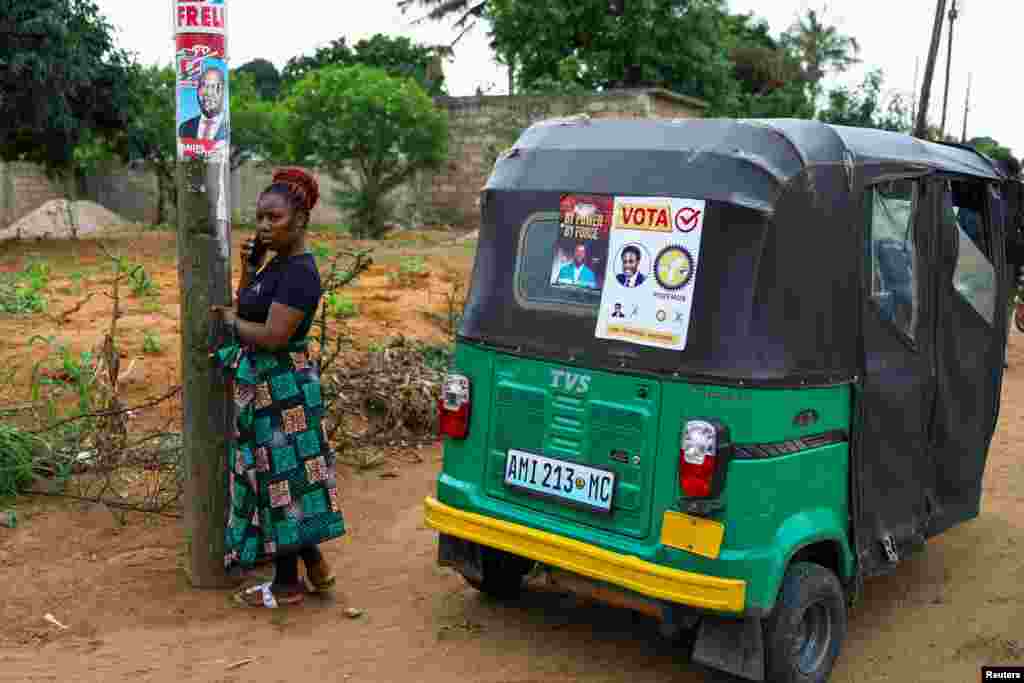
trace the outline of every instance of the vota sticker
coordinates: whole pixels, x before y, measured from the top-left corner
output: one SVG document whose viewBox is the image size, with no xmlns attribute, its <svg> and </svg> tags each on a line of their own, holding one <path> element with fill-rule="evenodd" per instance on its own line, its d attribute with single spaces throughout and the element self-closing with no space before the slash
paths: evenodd
<svg viewBox="0 0 1024 683">
<path fill-rule="evenodd" d="M 672 232 L 672 205 L 670 200 L 659 201 L 634 202 L 628 200 L 621 200 L 616 204 L 614 218 L 614 228 L 663 232 Z"/>
</svg>

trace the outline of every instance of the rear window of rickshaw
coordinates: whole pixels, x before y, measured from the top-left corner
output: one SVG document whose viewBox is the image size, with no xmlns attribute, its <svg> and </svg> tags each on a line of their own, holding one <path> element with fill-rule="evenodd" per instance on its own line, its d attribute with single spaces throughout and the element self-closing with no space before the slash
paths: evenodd
<svg viewBox="0 0 1024 683">
<path fill-rule="evenodd" d="M 598 309 L 604 280 L 608 245 L 606 233 L 593 239 L 580 238 L 576 235 L 566 236 L 556 215 L 531 220 L 526 226 L 521 237 L 516 283 L 517 297 L 523 306 L 545 308 L 554 307 Z"/>
</svg>

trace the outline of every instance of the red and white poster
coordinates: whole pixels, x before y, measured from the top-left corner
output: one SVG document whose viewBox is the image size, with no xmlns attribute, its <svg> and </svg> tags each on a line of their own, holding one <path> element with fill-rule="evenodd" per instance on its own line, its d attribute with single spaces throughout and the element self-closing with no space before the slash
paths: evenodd
<svg viewBox="0 0 1024 683">
<path fill-rule="evenodd" d="M 224 0 L 176 0 L 173 8 L 175 27 L 175 67 L 177 74 L 177 122 L 178 154 L 180 159 L 201 158 L 213 160 L 226 158 L 230 137 L 227 42 L 226 37 L 226 6 Z"/>
</svg>

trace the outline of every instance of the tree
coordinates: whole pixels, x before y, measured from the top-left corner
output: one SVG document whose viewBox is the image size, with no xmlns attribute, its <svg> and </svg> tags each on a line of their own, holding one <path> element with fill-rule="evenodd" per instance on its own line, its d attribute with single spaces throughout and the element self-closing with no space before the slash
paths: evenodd
<svg viewBox="0 0 1024 683">
<path fill-rule="evenodd" d="M 492 44 L 499 59 L 516 65 L 516 77 L 519 89 L 529 91 L 539 84 L 550 82 L 574 85 L 586 90 L 659 86 L 708 100 L 713 111 L 722 111 L 735 87 L 726 50 L 727 33 L 725 5 L 721 0 L 666 0 L 625 3 L 620 16 L 609 12 L 608 0 L 551 0 L 541 3 L 518 0 L 489 0 L 484 14 L 491 25 Z"/>
<path fill-rule="evenodd" d="M 726 16 L 725 22 L 729 38 L 728 56 L 732 64 L 732 76 L 737 83 L 738 89 L 726 111 L 730 116 L 762 118 L 780 117 L 813 118 L 813 106 L 808 94 L 798 57 L 771 37 L 767 23 L 748 14 Z"/>
<path fill-rule="evenodd" d="M 73 162 L 75 149 L 87 131 L 92 135 L 118 134 L 126 123 L 127 102 L 130 96 L 126 83 L 130 61 L 126 53 L 115 48 L 112 29 L 92 0 L 0 0 L 0 159 L 37 161 L 53 169 L 68 169 Z"/>
<path fill-rule="evenodd" d="M 311 72 L 329 65 L 352 65 L 352 52 L 344 36 L 324 46 L 319 47 L 315 50 L 313 55 L 301 55 L 289 59 L 282 71 L 282 86 L 286 91 L 301 80 Z"/>
<path fill-rule="evenodd" d="M 278 99 L 281 88 L 281 76 L 276 67 L 270 62 L 264 59 L 258 58 L 244 64 L 233 71 L 232 76 L 233 80 L 244 73 L 252 76 L 255 89 L 261 99 L 270 101 Z"/>
<path fill-rule="evenodd" d="M 967 144 L 978 151 L 995 160 L 1003 163 L 1007 171 L 1012 177 L 1016 177 L 1020 175 L 1022 166 L 1021 161 L 1014 156 L 1011 149 L 1003 146 L 994 139 L 990 137 L 974 137 Z"/>
<path fill-rule="evenodd" d="M 858 57 L 859 45 L 855 38 L 840 33 L 835 26 L 824 23 L 822 13 L 814 9 L 808 9 L 805 15 L 797 20 L 781 38 L 782 45 L 799 56 L 805 80 L 810 86 L 813 100 L 815 104 L 821 91 L 821 82 L 829 70 L 840 74 L 860 61 Z"/>
<path fill-rule="evenodd" d="M 909 133 L 912 125 L 909 112 L 902 96 L 896 95 L 883 104 L 881 89 L 883 78 L 883 71 L 876 69 L 868 74 L 861 85 L 854 89 L 843 86 L 832 90 L 828 95 L 828 106 L 820 112 L 819 119 L 825 122 L 840 125 L 874 128 Z"/>
<path fill-rule="evenodd" d="M 382 69 L 356 65 L 352 66 L 329 66 L 309 73 L 295 85 L 285 105 L 289 113 L 290 148 L 295 161 L 322 167 L 347 189 L 340 197 L 342 206 L 352 212 L 354 220 L 353 234 L 362 237 L 380 237 L 386 231 L 387 195 L 420 170 L 437 167 L 446 158 L 448 137 L 446 113 L 435 108 L 430 97 L 413 79 L 393 77 Z"/>
<path fill-rule="evenodd" d="M 411 7 L 418 6 L 429 11 L 424 18 L 437 21 L 446 20 L 456 16 L 455 28 L 470 27 L 484 15 L 487 5 L 487 0 L 398 0 L 397 5 L 405 14 Z"/>
<path fill-rule="evenodd" d="M 230 127 L 231 147 L 229 163 L 232 170 L 239 168 L 242 164 L 253 159 L 272 161 L 282 160 L 286 157 L 287 135 L 286 114 L 281 103 L 261 99 L 252 72 L 235 73 L 229 85 L 230 99 Z"/>
<path fill-rule="evenodd" d="M 437 21 L 443 21 L 455 18 L 454 26 L 459 32 L 458 36 L 449 44 L 450 49 L 484 16 L 488 4 L 487 0 L 398 0 L 397 5 L 405 14 L 413 5 L 427 10 L 427 14 L 416 22 L 426 19 Z"/>
<path fill-rule="evenodd" d="M 289 60 L 283 72 L 283 80 L 286 88 L 296 83 L 311 71 L 331 65 L 348 66 L 359 64 L 383 69 L 392 76 L 413 78 L 431 95 L 444 95 L 443 71 L 437 67 L 444 50 L 415 44 L 406 37 L 392 37 L 377 33 L 369 39 L 361 40 L 350 48 L 343 37 L 335 40 L 326 46 L 317 49 L 313 55 L 296 57 Z"/>
<path fill-rule="evenodd" d="M 157 223 L 167 223 L 166 202 L 177 205 L 177 189 L 175 175 L 177 155 L 177 142 L 175 120 L 176 76 L 173 67 L 137 66 L 132 69 L 129 81 L 132 94 L 129 119 L 126 132 L 130 157 L 142 159 L 150 165 L 156 175 L 158 190 L 157 204 L 158 208 Z"/>
</svg>

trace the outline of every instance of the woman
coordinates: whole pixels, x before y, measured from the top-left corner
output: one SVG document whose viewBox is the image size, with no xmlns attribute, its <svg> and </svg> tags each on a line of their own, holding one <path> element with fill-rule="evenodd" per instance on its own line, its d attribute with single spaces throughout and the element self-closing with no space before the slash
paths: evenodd
<svg viewBox="0 0 1024 683">
<path fill-rule="evenodd" d="M 273 559 L 275 566 L 274 581 L 246 589 L 235 596 L 243 605 L 272 607 L 301 603 L 306 589 L 298 574 L 298 560 L 301 556 L 314 591 L 326 591 L 335 580 L 317 545 L 346 533 L 339 505 L 334 459 L 321 424 L 323 411 L 318 370 L 307 351 L 307 338 L 323 291 L 315 262 L 304 243 L 309 216 L 320 195 L 316 180 L 302 169 L 289 168 L 276 171 L 271 184 L 258 198 L 256 243 L 250 240 L 242 247 L 242 269 L 236 309 L 214 305 L 210 311 L 221 318 L 233 337 L 213 354 L 216 362 L 226 372 L 233 388 L 237 433 L 230 436 L 228 457 L 230 502 L 226 530 L 226 569 L 236 571 Z M 261 270 L 262 252 L 268 249 L 277 253 Z"/>
</svg>

